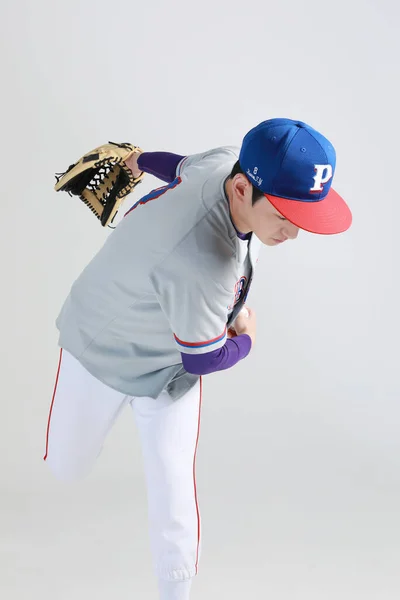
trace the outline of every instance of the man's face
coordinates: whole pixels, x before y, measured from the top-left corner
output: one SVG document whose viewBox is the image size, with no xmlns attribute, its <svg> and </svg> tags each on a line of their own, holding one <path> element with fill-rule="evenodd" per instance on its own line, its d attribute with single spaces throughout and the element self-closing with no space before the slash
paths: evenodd
<svg viewBox="0 0 400 600">
<path fill-rule="evenodd" d="M 293 240 L 297 238 L 300 229 L 285 219 L 264 196 L 255 203 L 249 210 L 248 218 L 251 225 L 251 229 L 264 245 L 275 246 L 289 239 Z"/>
<path fill-rule="evenodd" d="M 252 200 L 252 186 L 245 176 L 239 175 L 232 180 L 232 201 L 231 206 L 233 219 L 238 230 L 244 232 L 253 231 L 263 244 L 270 246 L 278 245 L 289 239 L 297 239 L 299 228 L 288 221 L 275 209 L 265 196 L 258 200 L 253 207 Z"/>
</svg>

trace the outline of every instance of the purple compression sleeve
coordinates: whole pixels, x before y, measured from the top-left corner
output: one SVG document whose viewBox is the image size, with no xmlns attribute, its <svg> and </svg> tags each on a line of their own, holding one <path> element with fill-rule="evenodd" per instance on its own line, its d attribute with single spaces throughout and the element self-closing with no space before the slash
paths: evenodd
<svg viewBox="0 0 400 600">
<path fill-rule="evenodd" d="M 197 375 L 204 375 L 223 370 L 229 369 L 249 354 L 252 344 L 250 336 L 243 334 L 231 339 L 227 339 L 225 345 L 220 349 L 203 354 L 181 354 L 183 366 L 187 372 Z"/>
<path fill-rule="evenodd" d="M 179 163 L 184 157 L 184 156 L 168 152 L 143 152 L 138 159 L 138 165 L 139 169 L 169 183 L 173 181 L 176 177 L 176 170 Z"/>
</svg>

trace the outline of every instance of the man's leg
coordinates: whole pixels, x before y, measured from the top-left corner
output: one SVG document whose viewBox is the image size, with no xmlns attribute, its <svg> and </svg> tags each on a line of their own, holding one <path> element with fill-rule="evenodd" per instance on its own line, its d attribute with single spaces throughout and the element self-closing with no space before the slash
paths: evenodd
<svg viewBox="0 0 400 600">
<path fill-rule="evenodd" d="M 195 465 L 200 425 L 201 400 L 202 382 L 200 381 L 184 396 L 178 400 L 174 400 L 164 391 L 156 400 L 149 398 L 134 398 L 131 402 L 140 437 L 145 469 L 149 512 L 150 538 L 156 575 L 158 579 L 161 600 L 188 600 L 192 578 L 197 574 L 200 551 L 200 519 L 195 476 Z"/>
<path fill-rule="evenodd" d="M 132 399 L 108 387 L 94 377 L 68 352 L 61 350 L 53 397 L 48 422 L 45 454 L 44 459 L 55 476 L 60 480 L 69 481 L 82 478 L 89 473 L 97 457 L 100 453 L 107 435 L 123 407 Z"/>
</svg>

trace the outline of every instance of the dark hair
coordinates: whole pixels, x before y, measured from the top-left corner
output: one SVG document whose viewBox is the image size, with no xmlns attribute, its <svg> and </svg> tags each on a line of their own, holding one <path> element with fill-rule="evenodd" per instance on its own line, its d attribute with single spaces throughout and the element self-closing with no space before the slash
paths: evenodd
<svg viewBox="0 0 400 600">
<path fill-rule="evenodd" d="M 250 182 L 252 186 L 252 204 L 254 207 L 254 204 L 264 196 L 263 192 L 258 189 L 252 182 Z M 240 165 L 239 161 L 237 161 L 234 165 L 230 174 L 229 178 L 232 179 L 238 174 L 242 174 L 246 176 L 247 177 Z"/>
</svg>

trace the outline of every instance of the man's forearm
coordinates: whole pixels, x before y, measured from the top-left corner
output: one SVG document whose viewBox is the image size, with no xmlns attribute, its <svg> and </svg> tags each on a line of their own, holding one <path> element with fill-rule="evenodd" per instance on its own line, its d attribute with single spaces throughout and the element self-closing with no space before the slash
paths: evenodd
<svg viewBox="0 0 400 600">
<path fill-rule="evenodd" d="M 137 164 L 139 169 L 144 172 L 152 175 L 168 183 L 172 182 L 175 179 L 177 167 L 179 163 L 184 158 L 184 156 L 168 152 L 142 152 L 137 159 Z"/>
<path fill-rule="evenodd" d="M 228 369 L 232 367 L 249 354 L 252 346 L 252 342 L 249 335 L 244 334 L 231 339 L 227 339 L 225 344 L 221 349 L 203 354 L 181 354 L 184 368 L 188 372 L 197 375 L 204 375 L 219 371 Z"/>
</svg>

